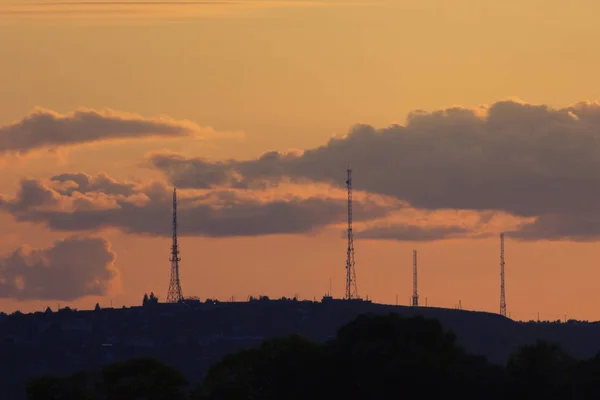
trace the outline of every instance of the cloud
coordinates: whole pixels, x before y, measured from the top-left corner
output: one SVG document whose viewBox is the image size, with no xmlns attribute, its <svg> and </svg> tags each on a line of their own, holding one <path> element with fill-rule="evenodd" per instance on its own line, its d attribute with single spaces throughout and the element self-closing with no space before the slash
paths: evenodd
<svg viewBox="0 0 600 400">
<path fill-rule="evenodd" d="M 173 138 L 204 135 L 210 136 L 215 133 L 209 128 L 202 128 L 192 122 L 184 120 L 175 120 L 169 117 L 145 118 L 139 115 L 110 110 L 96 110 L 81 108 L 66 114 L 62 114 L 49 110 L 38 108 L 34 112 L 22 119 L 8 125 L 0 126 L 0 155 L 6 153 L 25 154 L 33 150 L 45 148 L 55 148 L 103 141 L 123 139 L 139 139 L 156 137 Z"/>
<path fill-rule="evenodd" d="M 0 207 L 8 211 L 19 221 L 43 224 L 55 231 L 77 232 L 116 228 L 128 233 L 156 236 L 171 236 L 172 190 L 157 182 L 146 185 L 118 182 L 105 175 L 91 176 L 79 173 L 58 175 L 45 182 L 38 180 L 22 180 L 15 199 L 0 198 Z M 234 190 L 203 191 L 179 192 L 178 205 L 179 231 L 180 235 L 220 237 L 251 236 L 278 234 L 308 234 L 332 224 L 346 222 L 346 198 L 326 196 L 314 196 L 306 198 L 288 194 L 282 195 Z M 355 200 L 355 215 L 358 222 L 385 217 L 389 212 L 399 209 L 402 205 L 390 203 L 373 196 Z"/>
<path fill-rule="evenodd" d="M 199 158 L 185 158 L 177 155 L 153 154 L 149 161 L 164 173 L 169 180 L 181 187 L 225 187 L 250 188 L 257 185 L 274 185 L 286 180 L 297 182 L 319 182 L 344 186 L 346 165 L 352 165 L 355 188 L 366 192 L 394 197 L 417 209 L 430 210 L 448 209 L 504 212 L 521 217 L 540 217 L 535 226 L 524 226 L 519 238 L 590 238 L 597 225 L 582 218 L 571 220 L 570 215 L 592 215 L 600 211 L 600 204 L 596 200 L 600 194 L 600 102 L 580 102 L 566 108 L 554 108 L 511 100 L 475 108 L 455 107 L 432 112 L 417 111 L 410 113 L 405 124 L 379 129 L 366 125 L 357 125 L 345 137 L 332 139 L 325 145 L 307 150 L 299 155 L 272 152 L 251 160 L 233 160 L 214 162 Z M 554 234 L 538 231 L 544 229 L 554 229 Z"/>
<path fill-rule="evenodd" d="M 387 240 L 425 242 L 453 239 L 481 239 L 493 237 L 497 238 L 500 232 L 512 232 L 525 225 L 534 222 L 535 218 L 522 218 L 500 212 L 481 212 L 469 210 L 422 210 L 406 207 L 390 215 L 383 221 L 377 221 L 373 223 L 364 223 L 359 229 L 355 229 L 356 238 L 374 240 Z"/>
<path fill-rule="evenodd" d="M 116 256 L 105 239 L 97 237 L 72 236 L 66 239 L 55 242 L 53 246 L 43 249 L 30 249 L 26 247 L 21 247 L 15 250 L 12 254 L 0 259 L 0 297 L 5 298 L 13 298 L 19 300 L 64 300 L 69 301 L 90 295 L 101 296 L 107 294 L 112 281 L 119 276 L 114 264 Z"/>
<path fill-rule="evenodd" d="M 243 17 L 251 15 L 259 10 L 281 8 L 297 8 L 335 6 L 363 6 L 367 4 L 338 1 L 294 1 L 290 0 L 270 1 L 257 1 L 249 0 L 227 1 L 134 1 L 30 1 L 8 2 L 0 0 L 0 18 L 44 18 L 93 19 L 116 20 L 123 19 L 172 21 L 181 19 Z"/>
<path fill-rule="evenodd" d="M 356 238 L 367 239 L 407 241 L 434 241 L 448 239 L 471 237 L 474 232 L 466 227 L 456 226 L 422 226 L 406 224 L 393 224 L 385 226 L 377 226 L 365 229 L 356 233 Z"/>
<path fill-rule="evenodd" d="M 526 241 L 544 240 L 557 241 L 561 240 L 577 242 L 594 242 L 600 240 L 600 219 L 596 215 L 576 212 L 565 214 L 545 214 L 538 217 L 532 222 L 524 223 L 514 230 L 506 232 L 506 236 L 517 240 Z"/>
</svg>

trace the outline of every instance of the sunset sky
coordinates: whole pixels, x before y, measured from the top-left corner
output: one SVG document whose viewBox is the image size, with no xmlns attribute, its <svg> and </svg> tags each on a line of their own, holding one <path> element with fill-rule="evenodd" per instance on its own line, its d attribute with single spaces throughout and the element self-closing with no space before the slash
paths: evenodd
<svg viewBox="0 0 600 400">
<path fill-rule="evenodd" d="M 0 0 L 0 311 L 38 311 L 46 308 L 139 305 L 146 291 L 166 299 L 170 273 L 171 193 L 175 184 L 180 198 L 181 285 L 185 296 L 243 300 L 249 295 L 321 297 L 332 287 L 334 297 L 343 297 L 345 275 L 346 166 L 354 168 L 356 270 L 359 294 L 376 302 L 408 304 L 412 291 L 412 249 L 418 250 L 420 303 L 441 306 L 499 312 L 499 232 L 506 232 L 506 306 L 513 319 L 584 319 L 599 320 L 600 244 L 600 100 L 599 2 L 587 0 L 460 0 L 143 2 Z"/>
</svg>

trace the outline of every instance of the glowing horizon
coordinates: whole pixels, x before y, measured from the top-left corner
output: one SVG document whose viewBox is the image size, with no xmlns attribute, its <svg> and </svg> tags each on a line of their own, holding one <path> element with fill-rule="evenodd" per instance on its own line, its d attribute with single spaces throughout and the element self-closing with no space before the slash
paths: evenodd
<svg viewBox="0 0 600 400">
<path fill-rule="evenodd" d="M 600 57 L 593 50 L 600 4 L 577 0 L 570 3 L 460 0 L 456 2 L 387 0 L 371 4 L 350 1 L 284 2 L 247 1 L 212 4 L 165 4 L 158 2 L 19 2 L 0 0 L 0 86 L 5 94 L 0 100 L 0 261 L 0 311 L 39 311 L 59 303 L 77 308 L 140 304 L 145 291 L 166 297 L 170 267 L 170 190 L 176 185 L 181 199 L 181 276 L 184 295 L 226 299 L 259 295 L 318 298 L 328 291 L 330 277 L 335 297 L 342 297 L 345 274 L 345 168 L 350 162 L 355 175 L 356 269 L 359 294 L 377 302 L 407 304 L 412 292 L 412 249 L 419 251 L 419 295 L 431 306 L 453 307 L 460 300 L 464 308 L 498 313 L 500 297 L 498 233 L 506 232 L 506 306 L 513 319 L 564 319 L 599 319 L 594 283 L 600 277 L 595 267 L 600 226 L 595 203 L 599 157 L 600 91 L 595 83 Z M 60 252 L 67 248 L 80 257 L 81 270 L 64 262 Z M 48 267 L 60 272 L 46 276 Z M 98 262 L 88 262 L 90 251 Z"/>
</svg>

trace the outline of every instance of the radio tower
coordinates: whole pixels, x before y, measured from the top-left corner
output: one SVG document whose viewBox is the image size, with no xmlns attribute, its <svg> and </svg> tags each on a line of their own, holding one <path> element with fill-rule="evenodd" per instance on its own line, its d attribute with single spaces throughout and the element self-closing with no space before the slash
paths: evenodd
<svg viewBox="0 0 600 400">
<path fill-rule="evenodd" d="M 504 254 L 504 233 L 500 233 L 500 272 L 501 283 L 500 306 L 500 315 L 506 317 L 506 309 L 505 288 L 505 273 L 504 269 L 505 265 Z"/>
<path fill-rule="evenodd" d="M 172 244 L 170 262 L 171 260 L 171 272 L 169 288 L 167 298 L 167 303 L 177 303 L 183 300 L 183 297 L 180 283 L 179 272 L 179 260 L 180 262 L 177 237 L 177 203 L 176 190 L 174 187 L 173 194 L 173 216 L 172 227 L 173 231 L 172 236 Z"/>
<path fill-rule="evenodd" d="M 417 251 L 413 249 L 413 291 L 412 302 L 412 306 L 418 306 L 418 299 L 417 278 Z"/>
<path fill-rule="evenodd" d="M 352 170 L 348 167 L 347 172 L 347 179 L 346 183 L 348 192 L 348 225 L 347 236 L 348 242 L 346 268 L 346 292 L 345 297 L 347 300 L 358 298 L 358 294 L 356 281 L 353 238 L 352 221 L 352 179 L 351 174 Z"/>
</svg>

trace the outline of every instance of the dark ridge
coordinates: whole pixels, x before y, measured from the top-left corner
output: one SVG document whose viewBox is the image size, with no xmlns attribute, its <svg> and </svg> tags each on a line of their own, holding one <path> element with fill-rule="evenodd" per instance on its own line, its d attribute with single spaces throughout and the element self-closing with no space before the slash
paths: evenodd
<svg viewBox="0 0 600 400">
<path fill-rule="evenodd" d="M 293 299 L 268 300 L 265 296 L 253 301 L 243 302 L 194 301 L 180 304 L 169 304 L 146 301 L 144 306 L 118 309 L 97 307 L 92 311 L 79 311 L 66 308 L 56 312 L 25 314 L 0 315 L 0 387 L 8 399 L 24 400 L 24 384 L 30 377 L 49 374 L 66 374 L 136 357 L 152 357 L 179 368 L 192 383 L 202 379 L 208 368 L 227 354 L 240 349 L 258 347 L 264 340 L 298 334 L 315 341 L 324 342 L 334 337 L 339 327 L 362 314 L 382 314 L 396 313 L 408 317 L 417 315 L 439 320 L 445 328 L 454 331 L 457 337 L 457 343 L 471 354 L 484 356 L 492 363 L 505 364 L 509 356 L 522 346 L 542 340 L 560 345 L 566 352 L 578 359 L 592 358 L 600 349 L 600 324 L 574 321 L 566 322 L 522 323 L 490 313 L 428 307 L 414 307 L 383 305 L 359 300 L 348 301 L 324 298 L 322 302 L 300 301 Z"/>
</svg>

